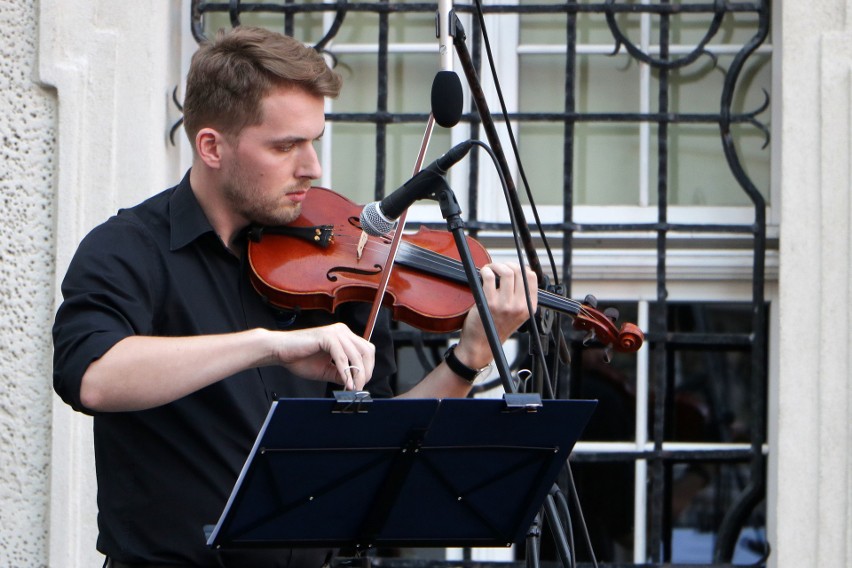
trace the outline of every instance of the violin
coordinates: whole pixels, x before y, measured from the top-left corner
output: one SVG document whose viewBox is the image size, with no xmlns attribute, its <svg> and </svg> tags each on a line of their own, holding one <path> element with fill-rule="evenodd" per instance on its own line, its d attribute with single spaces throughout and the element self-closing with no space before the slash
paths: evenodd
<svg viewBox="0 0 852 568">
<path fill-rule="evenodd" d="M 363 242 L 360 222 L 361 206 L 329 189 L 314 187 L 308 192 L 299 217 L 285 227 L 255 227 L 250 231 L 247 251 L 251 281 L 256 290 L 274 306 L 289 309 L 318 309 L 333 311 L 340 304 L 354 301 L 373 302 L 388 256 L 391 238 L 370 236 Z M 403 235 L 382 304 L 393 311 L 393 318 L 427 332 L 446 333 L 459 330 L 474 301 L 452 233 L 421 227 L 416 233 Z M 574 316 L 574 326 L 617 351 L 630 352 L 638 350 L 644 339 L 642 331 L 634 324 L 626 323 L 617 329 L 613 318 L 590 305 L 539 289 L 538 305 Z M 484 247 L 473 238 L 467 237 L 474 263 L 480 267 L 490 262 L 490 256 Z"/>
</svg>

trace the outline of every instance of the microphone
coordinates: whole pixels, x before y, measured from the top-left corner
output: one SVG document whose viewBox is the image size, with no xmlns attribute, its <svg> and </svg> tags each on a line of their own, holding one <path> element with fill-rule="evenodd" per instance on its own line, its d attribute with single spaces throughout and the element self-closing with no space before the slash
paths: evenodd
<svg viewBox="0 0 852 568">
<path fill-rule="evenodd" d="M 445 128 L 450 128 L 454 126 L 460 121 L 463 111 L 463 97 L 461 81 L 456 73 L 450 70 L 441 70 L 436 75 L 432 83 L 431 98 L 432 114 L 437 124 Z"/>
<path fill-rule="evenodd" d="M 458 76 L 453 70 L 453 40 L 450 32 L 455 16 L 452 6 L 452 0 L 438 0 L 438 7 L 436 17 L 436 32 L 439 42 L 439 53 L 441 60 L 440 70 L 436 75 L 433 81 L 431 93 L 431 100 L 432 114 L 436 122 L 442 127 L 451 128 L 459 122 L 463 111 L 463 95 L 461 83 Z"/>
<path fill-rule="evenodd" d="M 366 233 L 373 236 L 386 236 L 396 225 L 396 221 L 408 207 L 412 205 L 415 201 L 429 197 L 436 191 L 436 187 L 443 181 L 443 177 L 452 166 L 465 157 L 476 142 L 468 140 L 455 146 L 443 155 L 422 169 L 407 182 L 380 201 L 367 204 L 363 207 L 360 217 L 361 228 Z"/>
</svg>

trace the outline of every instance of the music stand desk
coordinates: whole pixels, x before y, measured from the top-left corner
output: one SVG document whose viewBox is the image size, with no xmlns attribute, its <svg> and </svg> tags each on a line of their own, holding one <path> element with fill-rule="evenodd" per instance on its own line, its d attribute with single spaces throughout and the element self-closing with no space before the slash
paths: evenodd
<svg viewBox="0 0 852 568">
<path fill-rule="evenodd" d="M 342 402 L 332 399 L 282 399 L 274 402 L 221 516 L 206 540 L 210 547 L 349 547 L 361 549 L 376 547 L 506 547 L 523 538 L 597 403 L 583 400 L 546 400 L 532 406 L 507 404 L 508 399 L 389 399 Z"/>
</svg>

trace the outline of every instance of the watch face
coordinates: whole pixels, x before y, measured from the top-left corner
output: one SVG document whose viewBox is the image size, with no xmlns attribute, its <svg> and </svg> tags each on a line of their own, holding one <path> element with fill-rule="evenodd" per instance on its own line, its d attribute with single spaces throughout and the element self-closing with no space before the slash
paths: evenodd
<svg viewBox="0 0 852 568">
<path fill-rule="evenodd" d="M 477 374 L 472 381 L 478 381 L 486 378 L 490 375 L 493 368 L 493 364 L 490 364 L 478 370 Z"/>
</svg>

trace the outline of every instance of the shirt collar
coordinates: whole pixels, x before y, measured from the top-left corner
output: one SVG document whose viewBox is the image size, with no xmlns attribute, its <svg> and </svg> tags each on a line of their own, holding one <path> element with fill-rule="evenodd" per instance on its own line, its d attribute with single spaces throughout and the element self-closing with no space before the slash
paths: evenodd
<svg viewBox="0 0 852 568">
<path fill-rule="evenodd" d="M 204 234 L 214 231 L 190 186 L 189 170 L 170 197 L 169 216 L 171 230 L 170 243 L 170 250 L 175 251 L 189 244 Z"/>
</svg>

